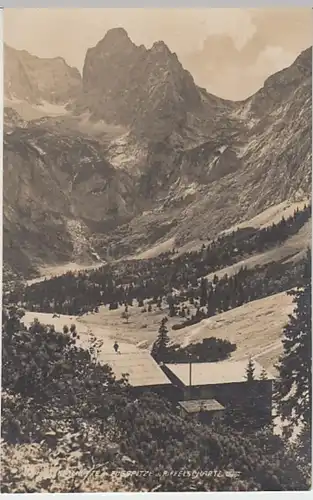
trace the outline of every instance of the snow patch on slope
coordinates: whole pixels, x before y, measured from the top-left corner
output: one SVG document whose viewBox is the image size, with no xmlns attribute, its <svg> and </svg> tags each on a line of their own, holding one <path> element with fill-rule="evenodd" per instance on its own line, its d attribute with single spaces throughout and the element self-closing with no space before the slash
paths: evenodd
<svg viewBox="0 0 313 500">
<path fill-rule="evenodd" d="M 30 145 L 31 145 L 33 149 L 35 149 L 40 156 L 45 156 L 46 154 L 46 152 L 41 148 L 33 141 L 30 140 L 28 141 Z"/>
<path fill-rule="evenodd" d="M 4 101 L 4 106 L 11 108 L 18 112 L 21 117 L 25 120 L 28 121 L 45 117 L 54 117 L 67 115 L 66 105 L 57 105 L 53 104 L 43 101 L 40 105 L 30 104 L 29 102 L 18 99 L 14 97 L 9 99 L 5 98 Z"/>
<path fill-rule="evenodd" d="M 76 262 L 88 260 L 100 262 L 102 264 L 103 262 L 98 253 L 94 249 L 91 244 L 87 236 L 88 232 L 88 228 L 81 222 L 75 219 L 68 219 L 66 222 L 68 231 L 71 237 L 73 245 L 73 251 L 72 258 L 74 262 Z"/>
<path fill-rule="evenodd" d="M 132 141 L 128 133 L 127 133 L 112 141 L 109 146 L 107 150 L 107 159 L 115 168 L 122 169 L 126 170 L 135 174 L 140 174 L 140 165 L 146 160 L 147 150 L 146 145 L 138 143 Z"/>
<path fill-rule="evenodd" d="M 68 114 L 68 112 L 66 108 L 67 104 L 61 105 L 53 104 L 46 101 L 42 101 L 42 102 L 39 106 L 34 106 L 34 108 L 41 112 L 46 114 L 48 116 L 58 116 Z"/>
</svg>

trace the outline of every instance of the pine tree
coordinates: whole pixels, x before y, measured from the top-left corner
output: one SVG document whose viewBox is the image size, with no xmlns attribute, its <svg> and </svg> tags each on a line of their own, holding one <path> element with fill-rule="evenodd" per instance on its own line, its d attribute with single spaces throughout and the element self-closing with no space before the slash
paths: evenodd
<svg viewBox="0 0 313 500">
<path fill-rule="evenodd" d="M 166 356 L 170 340 L 168 336 L 168 330 L 165 324 L 166 322 L 166 318 L 163 318 L 160 325 L 157 338 L 153 345 L 152 349 L 151 354 L 155 360 L 159 362 L 162 361 L 166 361 Z"/>
<path fill-rule="evenodd" d="M 218 283 L 219 279 L 217 275 L 215 274 L 213 278 L 213 284 L 216 285 Z"/>
<path fill-rule="evenodd" d="M 255 368 L 253 360 L 250 357 L 246 370 L 246 378 L 247 382 L 250 382 L 254 381 L 254 376 Z"/>
<path fill-rule="evenodd" d="M 203 278 L 201 279 L 200 292 L 200 306 L 202 307 L 206 305 L 208 299 L 207 284 L 207 280 Z"/>
<path fill-rule="evenodd" d="M 303 278 L 303 286 L 287 293 L 294 297 L 295 308 L 293 314 L 289 315 L 289 323 L 284 327 L 283 349 L 283 353 L 279 360 L 277 367 L 279 374 L 279 378 L 276 384 L 274 397 L 277 407 L 278 413 L 285 423 L 284 428 L 284 432 L 286 436 L 291 436 L 294 428 L 298 425 L 311 426 L 311 393 L 312 389 L 311 374 L 312 353 L 311 324 L 311 251 L 308 250 L 304 267 Z"/>
<path fill-rule="evenodd" d="M 245 421 L 243 424 L 247 430 L 258 428 L 260 424 L 259 405 L 259 394 L 257 389 L 255 377 L 255 366 L 254 362 L 250 357 L 246 370 L 246 391 L 245 402 L 243 410 L 243 417 Z"/>
</svg>

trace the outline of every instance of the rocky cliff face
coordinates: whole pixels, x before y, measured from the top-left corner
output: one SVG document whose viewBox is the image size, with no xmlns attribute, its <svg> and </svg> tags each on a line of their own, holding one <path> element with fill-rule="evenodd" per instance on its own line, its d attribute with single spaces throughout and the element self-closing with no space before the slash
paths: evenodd
<svg viewBox="0 0 313 500">
<path fill-rule="evenodd" d="M 108 245 L 115 245 L 120 256 L 172 237 L 178 244 L 200 237 L 211 237 L 219 231 L 245 218 L 250 218 L 269 206 L 291 198 L 301 199 L 311 191 L 311 49 L 302 53 L 292 66 L 269 78 L 259 92 L 243 102 L 233 103 L 211 95 L 196 86 L 191 76 L 162 42 L 156 42 L 150 50 L 134 45 L 124 30 L 116 29 L 109 32 L 86 56 L 81 89 L 77 79 L 71 91 L 67 72 L 58 99 L 72 99 L 71 112 L 65 117 L 45 118 L 27 123 L 7 108 L 5 114 L 4 161 L 4 243 L 5 259 L 14 266 L 22 249 L 26 257 L 36 263 L 75 259 L 90 259 L 94 252 L 105 258 Z M 15 89 L 24 81 L 21 76 L 15 76 Z M 25 99 L 30 99 L 30 87 L 25 86 Z"/>
<path fill-rule="evenodd" d="M 311 194 L 312 134 L 312 52 L 311 48 L 300 55 L 293 65 L 268 79 L 262 89 L 249 99 L 239 105 L 232 115 L 244 126 L 234 140 L 226 141 L 219 151 L 223 153 L 212 157 L 209 168 L 218 173 L 218 177 L 200 188 L 201 194 L 195 197 L 194 201 L 184 208 L 177 221 L 176 239 L 182 242 L 200 236 L 207 237 L 243 218 L 248 219 L 270 206 L 289 199 L 300 200 Z M 207 161 L 204 155 L 200 161 L 203 170 Z M 223 162 L 228 170 L 222 168 Z"/>
<path fill-rule="evenodd" d="M 137 135 L 153 141 L 164 140 L 173 134 L 184 135 L 186 127 L 196 127 L 194 121 L 198 120 L 202 126 L 211 121 L 209 114 L 211 109 L 215 108 L 216 98 L 210 96 L 204 91 L 197 88 L 192 77 L 188 71 L 184 70 L 176 55 L 161 41 L 154 43 L 151 49 L 147 50 L 144 46 L 136 46 L 130 39 L 124 29 L 118 28 L 109 31 L 97 45 L 87 51 L 83 72 L 83 92 L 78 102 L 77 109 L 90 111 L 94 120 L 103 120 L 108 123 L 121 124 L 127 126 Z M 220 100 L 218 111 L 223 111 L 222 99 Z"/>
<path fill-rule="evenodd" d="M 25 101 L 32 104 L 40 104 L 44 101 L 54 104 L 65 104 L 74 99 L 81 86 L 81 76 L 78 70 L 69 66 L 63 58 L 59 57 L 51 59 L 43 59 L 32 55 L 26 51 L 13 49 L 4 43 L 4 95 L 7 100 L 18 100 Z"/>
<path fill-rule="evenodd" d="M 272 76 L 266 80 L 264 87 L 242 106 L 239 115 L 246 121 L 248 129 L 245 140 L 246 144 L 242 150 L 246 173 L 245 183 L 249 189 L 249 196 L 247 200 L 253 210 L 263 208 L 276 201 L 282 201 L 289 198 L 301 198 L 311 190 L 312 133 L 312 49 L 308 49 L 302 53 L 290 67 Z"/>
<path fill-rule="evenodd" d="M 11 244 L 5 239 L 5 255 L 9 261 L 15 260 L 11 250 L 17 242 L 23 242 L 24 253 L 36 263 L 66 261 L 71 258 L 73 247 L 77 246 L 76 233 L 72 233 L 73 221 L 82 226 L 86 234 L 89 235 L 88 223 L 114 219 L 116 224 L 127 217 L 128 211 L 133 202 L 131 189 L 133 186 L 127 173 L 113 168 L 105 158 L 105 152 L 102 145 L 87 137 L 76 134 L 67 134 L 52 127 L 45 128 L 40 121 L 30 123 L 25 127 L 6 128 L 4 135 L 4 225 Z M 90 257 L 91 244 L 80 257 L 85 259 Z"/>
<path fill-rule="evenodd" d="M 175 238 L 179 245 L 193 239 L 210 237 L 240 220 L 250 218 L 268 207 L 289 199 L 300 200 L 310 195 L 312 151 L 311 144 L 312 127 L 311 120 L 312 101 L 311 48 L 302 53 L 290 67 L 269 78 L 262 89 L 246 101 L 240 102 L 221 119 L 216 121 L 216 127 L 205 140 L 195 147 L 175 147 L 165 141 L 149 149 L 147 168 L 140 180 L 142 191 L 157 193 L 158 206 L 148 205 L 149 210 L 133 219 L 120 233 L 127 235 L 119 240 L 119 245 L 129 249 L 141 244 L 143 248 L 160 239 Z"/>
</svg>

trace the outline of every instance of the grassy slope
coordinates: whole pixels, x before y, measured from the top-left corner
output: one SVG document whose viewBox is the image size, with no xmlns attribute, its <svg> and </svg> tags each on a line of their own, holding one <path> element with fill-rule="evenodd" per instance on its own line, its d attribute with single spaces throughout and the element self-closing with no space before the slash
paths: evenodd
<svg viewBox="0 0 313 500">
<path fill-rule="evenodd" d="M 282 330 L 288 319 L 288 315 L 293 309 L 292 298 L 283 292 L 269 297 L 251 302 L 234 309 L 204 320 L 197 324 L 178 331 L 171 330 L 171 325 L 178 321 L 170 318 L 168 324 L 170 337 L 174 341 L 185 345 L 212 336 L 229 340 L 237 344 L 237 349 L 233 355 L 233 359 L 246 359 L 251 356 L 266 368 L 272 370 L 281 352 L 281 338 Z M 94 336 L 103 343 L 101 349 L 103 353 L 112 351 L 114 340 L 118 340 L 122 352 L 134 352 L 136 347 L 149 348 L 155 339 L 161 319 L 169 312 L 165 308 L 161 311 L 154 311 L 150 313 L 141 313 L 141 309 L 135 305 L 129 308 L 131 316 L 128 324 L 121 318 L 122 308 L 116 311 L 111 311 L 107 308 L 101 306 L 99 314 L 88 314 L 78 319 L 65 316 L 53 319 L 51 314 L 27 312 L 23 319 L 25 324 L 29 324 L 35 316 L 43 323 L 54 324 L 58 330 L 65 324 L 75 323 L 83 345 L 88 346 L 88 340 Z"/>
<path fill-rule="evenodd" d="M 236 273 L 244 266 L 249 269 L 258 266 L 262 266 L 274 262 L 281 262 L 298 258 L 299 255 L 306 251 L 307 247 L 311 245 L 312 238 L 311 231 L 311 219 L 302 227 L 298 233 L 290 238 L 280 246 L 262 253 L 251 256 L 237 263 L 222 269 L 214 273 L 210 273 L 207 277 L 210 281 L 215 274 L 219 277 L 223 277 L 226 273 L 230 276 Z"/>
<path fill-rule="evenodd" d="M 235 359 L 240 359 L 252 356 L 267 368 L 272 368 L 276 362 L 281 351 L 281 343 L 280 336 L 289 314 L 293 309 L 291 298 L 284 293 L 276 295 L 249 303 L 235 309 L 205 320 L 198 324 L 176 331 L 171 330 L 172 325 L 178 321 L 169 317 L 168 327 L 171 338 L 176 342 L 185 343 L 199 340 L 205 337 L 214 336 L 227 339 L 237 344 L 237 350 L 234 354 Z M 59 330 L 65 324 L 75 323 L 84 343 L 93 335 L 103 342 L 102 350 L 111 350 L 114 341 L 118 340 L 124 352 L 132 352 L 135 346 L 143 348 L 150 348 L 156 336 L 161 319 L 168 314 L 168 309 L 165 303 L 161 311 L 155 309 L 150 313 L 142 313 L 134 301 L 134 306 L 129 308 L 131 316 L 128 324 L 121 318 L 122 308 L 111 312 L 107 307 L 101 307 L 98 314 L 89 314 L 76 319 L 65 316 L 52 319 L 52 315 L 28 312 L 24 319 L 27 324 L 36 316 L 43 323 L 54 324 Z M 297 234 L 275 249 L 248 258 L 238 263 L 218 271 L 217 275 L 222 276 L 226 273 L 230 275 L 236 272 L 244 265 L 249 268 L 275 261 L 295 260 L 302 254 L 311 242 L 311 220 Z M 252 220 L 243 224 L 249 226 L 264 227 L 280 220 L 282 216 L 288 217 L 296 207 L 302 208 L 304 203 L 291 204 L 283 203 L 267 210 Z M 62 273 L 62 269 L 58 269 L 53 273 L 53 269 L 49 269 L 46 274 L 56 274 Z M 214 273 L 207 277 L 212 278 Z M 69 270 L 68 266 L 64 271 Z"/>
<path fill-rule="evenodd" d="M 237 344 L 237 349 L 233 354 L 233 358 L 237 360 L 251 357 L 255 358 L 258 362 L 266 368 L 272 369 L 277 360 L 282 348 L 281 340 L 282 332 L 284 326 L 288 320 L 288 316 L 293 310 L 292 298 L 284 292 L 266 298 L 250 302 L 239 307 L 204 320 L 197 324 L 176 332 L 177 338 L 185 344 L 198 341 L 206 337 L 214 336 L 218 338 L 226 339 Z"/>
</svg>

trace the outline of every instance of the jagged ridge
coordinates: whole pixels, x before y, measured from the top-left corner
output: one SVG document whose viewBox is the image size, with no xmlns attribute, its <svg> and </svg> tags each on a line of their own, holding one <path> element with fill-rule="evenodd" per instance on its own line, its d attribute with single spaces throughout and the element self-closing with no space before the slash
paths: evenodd
<svg viewBox="0 0 313 500">
<path fill-rule="evenodd" d="M 192 78 L 163 42 L 156 42 L 150 50 L 134 45 L 123 28 L 108 31 L 98 44 L 87 52 L 82 81 L 83 92 L 73 96 L 72 114 L 65 118 L 36 120 L 27 124 L 6 109 L 7 124 L 4 144 L 5 206 L 5 228 L 20 241 L 21 236 L 16 227 L 21 226 L 27 247 L 31 236 L 30 226 L 55 236 L 60 229 L 63 240 L 70 241 L 66 219 L 81 221 L 94 236 L 91 240 L 96 252 L 104 256 L 109 242 L 114 242 L 122 255 L 174 236 L 178 244 L 200 237 L 212 237 L 219 231 L 245 218 L 250 218 L 269 206 L 288 199 L 302 199 L 310 192 L 311 174 L 311 48 L 302 53 L 290 67 L 270 77 L 259 92 L 243 102 L 232 103 L 211 95 L 196 86 Z M 40 253 L 32 243 L 28 253 L 44 260 L 51 254 L 44 242 Z M 117 137 L 112 139 L 102 131 L 111 124 Z M 44 207 L 49 215 L 53 211 L 49 224 L 40 215 Z M 77 124 L 83 115 L 87 117 L 84 132 Z M 71 250 L 62 248 L 62 259 L 70 258 Z M 55 239 L 54 254 L 59 260 L 58 243 Z M 33 207 L 32 212 L 27 212 L 26 204 Z M 98 123 L 100 127 L 96 136 L 94 131 Z M 33 184 L 34 172 L 38 181 Z"/>
</svg>

